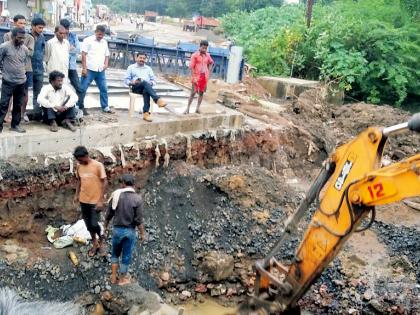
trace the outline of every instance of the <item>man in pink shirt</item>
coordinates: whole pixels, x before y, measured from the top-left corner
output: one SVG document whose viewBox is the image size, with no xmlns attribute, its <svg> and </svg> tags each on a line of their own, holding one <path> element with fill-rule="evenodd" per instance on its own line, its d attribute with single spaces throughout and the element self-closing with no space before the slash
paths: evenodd
<svg viewBox="0 0 420 315">
<path fill-rule="evenodd" d="M 208 45 L 208 41 L 204 40 L 200 42 L 200 47 L 198 51 L 194 53 L 191 57 L 190 66 L 192 77 L 192 89 L 191 94 L 188 101 L 188 105 L 186 110 L 183 114 L 188 114 L 190 109 L 191 104 L 195 95 L 198 93 L 198 99 L 196 113 L 200 113 L 200 106 L 202 102 L 204 93 L 206 90 L 208 80 L 213 69 L 214 62 L 209 53 L 207 53 Z"/>
</svg>

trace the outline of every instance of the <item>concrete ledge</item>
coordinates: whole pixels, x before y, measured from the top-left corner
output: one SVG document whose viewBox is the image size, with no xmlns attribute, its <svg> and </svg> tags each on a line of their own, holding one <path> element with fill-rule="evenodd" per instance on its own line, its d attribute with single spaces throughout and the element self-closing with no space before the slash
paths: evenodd
<svg viewBox="0 0 420 315">
<path fill-rule="evenodd" d="M 124 86 L 123 81 L 125 71 L 110 68 L 107 72 L 109 89 L 109 104 L 118 111 L 115 115 L 101 114 L 99 110 L 100 106 L 99 94 L 96 86 L 89 88 L 84 104 L 91 114 L 85 118 L 85 124 L 75 133 L 60 127 L 57 133 L 50 132 L 48 126 L 32 122 L 21 126 L 28 131 L 24 134 L 18 134 L 8 130 L 9 125 L 4 125 L 3 133 L 0 134 L 0 159 L 7 159 L 12 156 L 20 156 L 24 157 L 42 154 L 54 155 L 67 154 L 73 150 L 75 146 L 82 144 L 90 148 L 100 148 L 117 146 L 121 144 L 129 144 L 146 137 L 163 137 L 172 136 L 177 133 L 194 133 L 209 130 L 242 128 L 244 117 L 241 113 L 217 104 L 211 104 L 204 101 L 200 109 L 203 114 L 182 115 L 187 106 L 189 91 L 185 90 L 178 86 L 163 79 L 158 79 L 155 88 L 168 104 L 167 108 L 160 108 L 152 101 L 151 108 L 153 123 L 146 123 L 138 113 L 143 111 L 143 96 L 136 97 L 135 108 L 136 112 L 135 117 L 129 117 L 127 112 L 129 101 L 128 88 Z M 191 112 L 195 112 L 197 102 L 193 101 Z M 28 109 L 32 108 L 32 96 L 30 95 Z"/>
<path fill-rule="evenodd" d="M 154 114 L 154 122 L 148 123 L 139 118 L 129 118 L 127 112 L 118 112 L 118 122 L 96 122 L 86 126 L 82 126 L 81 130 L 74 132 L 61 128 L 55 133 L 48 130 L 48 126 L 39 124 L 32 124 L 25 126 L 27 133 L 23 134 L 12 133 L 5 128 L 4 132 L 0 136 L 0 159 L 6 159 L 12 156 L 32 156 L 46 153 L 53 154 L 67 153 L 72 151 L 74 147 L 81 144 L 91 148 L 107 147 L 112 146 L 131 143 L 138 139 L 153 136 L 161 137 L 173 135 L 177 133 L 191 133 L 208 130 L 224 128 L 239 128 L 243 125 L 244 118 L 242 114 L 232 110 L 227 110 L 223 113 L 217 114 L 207 114 L 199 115 L 193 114 L 186 116 L 173 115 L 169 113 L 165 114 Z"/>
<path fill-rule="evenodd" d="M 312 89 L 321 88 L 322 84 L 318 81 L 305 80 L 296 78 L 275 77 L 265 76 L 257 78 L 259 82 L 273 97 L 277 98 L 298 97 L 301 93 L 307 90 Z M 334 93 L 332 91 L 328 91 L 325 99 L 328 103 L 339 104 L 343 104 L 344 93 L 341 91 Z"/>
</svg>

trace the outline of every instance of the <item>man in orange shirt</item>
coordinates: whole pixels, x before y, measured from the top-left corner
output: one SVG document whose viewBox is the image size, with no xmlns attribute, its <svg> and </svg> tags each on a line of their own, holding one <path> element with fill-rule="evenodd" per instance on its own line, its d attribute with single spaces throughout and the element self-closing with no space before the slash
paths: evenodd
<svg viewBox="0 0 420 315">
<path fill-rule="evenodd" d="M 208 47 L 208 41 L 204 40 L 200 42 L 200 47 L 198 51 L 194 53 L 191 57 L 190 64 L 191 73 L 192 77 L 192 89 L 191 94 L 188 101 L 188 105 L 186 110 L 183 114 L 188 114 L 194 97 L 198 93 L 198 97 L 196 113 L 200 113 L 200 108 L 203 98 L 204 93 L 206 90 L 208 80 L 213 70 L 214 62 L 210 55 L 207 51 Z"/>
<path fill-rule="evenodd" d="M 105 256 L 106 252 L 104 245 L 105 241 L 101 236 L 101 229 L 99 225 L 100 212 L 103 208 L 105 197 L 105 193 L 107 186 L 107 178 L 104 166 L 103 164 L 90 158 L 87 149 L 83 146 L 77 146 L 73 154 L 76 159 L 79 163 L 77 167 L 76 174 L 79 180 L 74 199 L 75 202 L 80 201 L 82 216 L 88 230 L 91 234 L 93 245 L 87 254 L 91 257 L 95 256 L 98 251 L 101 256 Z"/>
</svg>

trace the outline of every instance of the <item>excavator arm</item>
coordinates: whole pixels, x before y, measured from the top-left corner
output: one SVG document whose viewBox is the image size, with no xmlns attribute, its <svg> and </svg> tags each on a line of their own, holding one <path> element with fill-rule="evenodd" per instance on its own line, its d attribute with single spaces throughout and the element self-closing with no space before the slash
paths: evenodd
<svg viewBox="0 0 420 315">
<path fill-rule="evenodd" d="M 238 309 L 238 314 L 251 314 L 255 311 L 263 311 L 267 314 L 293 313 L 297 303 L 337 254 L 352 233 L 360 231 L 359 227 L 363 219 L 371 214 L 370 222 L 363 230 L 369 228 L 375 217 L 375 206 L 388 204 L 407 198 L 420 195 L 420 153 L 400 162 L 381 168 L 381 162 L 383 150 L 389 136 L 410 130 L 420 132 L 420 114 L 416 114 L 409 122 L 386 128 L 369 128 L 353 140 L 337 149 L 328 160 L 298 209 L 286 224 L 282 235 L 276 245 L 264 259 L 256 264 L 257 274 L 255 295 Z M 313 201 L 317 201 L 317 207 L 294 257 L 289 267 L 284 266 L 275 259 L 287 237 L 295 232 L 297 225 Z"/>
</svg>

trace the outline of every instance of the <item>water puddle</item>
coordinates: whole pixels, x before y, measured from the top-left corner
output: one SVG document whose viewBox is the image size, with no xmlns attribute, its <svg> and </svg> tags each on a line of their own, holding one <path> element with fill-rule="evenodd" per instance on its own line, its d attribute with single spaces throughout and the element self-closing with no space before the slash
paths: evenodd
<svg viewBox="0 0 420 315">
<path fill-rule="evenodd" d="M 224 307 L 213 300 L 209 299 L 206 299 L 204 303 L 196 302 L 198 301 L 193 301 L 187 304 L 183 305 L 184 311 L 183 315 L 225 315 L 234 314 L 235 312 L 235 308 Z"/>
</svg>

